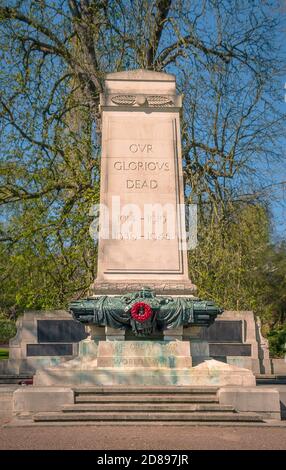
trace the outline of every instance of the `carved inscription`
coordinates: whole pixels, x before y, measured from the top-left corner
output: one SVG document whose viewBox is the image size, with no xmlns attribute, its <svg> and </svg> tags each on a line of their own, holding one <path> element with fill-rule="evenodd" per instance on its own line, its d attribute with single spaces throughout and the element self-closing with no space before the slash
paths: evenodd
<svg viewBox="0 0 286 470">
<path fill-rule="evenodd" d="M 155 358 L 151 357 L 144 358 L 142 357 L 129 358 L 131 357 L 127 358 L 114 358 L 114 363 L 115 367 L 149 367 L 163 367 L 170 366 L 170 363 L 172 358 L 168 357 Z"/>
<path fill-rule="evenodd" d="M 115 161 L 113 166 L 115 170 L 120 171 L 148 171 L 170 171 L 170 163 L 168 162 L 151 161 L 147 162 L 139 161 Z"/>
<path fill-rule="evenodd" d="M 154 153 L 153 144 L 147 143 L 137 143 L 133 142 L 127 145 L 127 151 L 129 155 L 131 154 L 136 158 L 128 159 L 130 158 L 119 159 L 113 162 L 113 168 L 115 172 L 124 173 L 134 173 L 135 178 L 129 177 L 125 178 L 125 188 L 128 190 L 141 190 L 142 192 L 150 190 L 158 190 L 160 185 L 160 181 L 158 177 L 161 172 L 170 172 L 170 161 L 166 161 L 166 159 L 157 160 L 152 158 Z M 156 178 L 147 176 L 149 175 L 156 174 Z M 140 178 L 140 173 L 142 174 L 142 178 Z"/>
<path fill-rule="evenodd" d="M 157 189 L 158 187 L 158 181 L 156 180 L 150 180 L 144 179 L 146 180 L 126 180 L 126 185 L 127 189 L 146 189 L 144 188 Z"/>
<path fill-rule="evenodd" d="M 140 355 L 140 351 L 145 356 L 152 356 L 160 354 L 162 351 L 166 354 L 180 355 L 180 348 L 183 346 L 174 342 L 155 344 L 148 342 L 144 341 L 144 342 L 133 341 L 131 342 L 122 342 L 115 344 L 108 345 L 110 349 L 114 349 L 114 354 L 116 353 L 117 356 L 124 353 L 124 354 L 135 353 Z"/>
<path fill-rule="evenodd" d="M 132 276 L 142 272 L 145 277 L 150 271 L 150 276 L 154 277 L 157 271 L 170 274 L 181 274 L 182 269 L 181 254 L 179 250 L 180 230 L 179 223 L 180 219 L 179 210 L 180 198 L 178 192 L 179 177 L 177 159 L 176 140 L 177 136 L 175 120 L 174 116 L 168 113 L 131 113 L 125 116 L 123 112 L 107 115 L 104 139 L 105 149 L 105 170 L 102 181 L 105 188 L 106 204 L 109 208 L 110 224 L 108 228 L 108 235 L 113 241 L 106 241 L 102 253 L 105 274 L 109 277 L 109 273 L 121 276 L 122 271 L 132 271 Z M 164 251 L 164 262 L 162 262 L 162 255 Z M 118 203 L 116 198 L 121 198 Z"/>
<path fill-rule="evenodd" d="M 152 145 L 150 144 L 137 144 L 133 143 L 129 146 L 129 150 L 133 153 L 148 153 L 152 152 Z"/>
</svg>

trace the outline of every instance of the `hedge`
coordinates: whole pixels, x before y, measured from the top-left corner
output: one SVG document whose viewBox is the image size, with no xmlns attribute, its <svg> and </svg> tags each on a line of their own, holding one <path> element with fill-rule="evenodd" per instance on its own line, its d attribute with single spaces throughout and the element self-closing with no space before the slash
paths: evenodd
<svg viewBox="0 0 286 470">
<path fill-rule="evenodd" d="M 267 336 L 269 342 L 270 356 L 273 357 L 284 357 L 286 352 L 286 325 L 284 325 L 270 331 Z"/>
<path fill-rule="evenodd" d="M 9 341 L 9 339 L 16 335 L 16 332 L 17 330 L 15 322 L 14 322 L 10 320 L 0 320 L 0 343 L 5 343 Z"/>
</svg>

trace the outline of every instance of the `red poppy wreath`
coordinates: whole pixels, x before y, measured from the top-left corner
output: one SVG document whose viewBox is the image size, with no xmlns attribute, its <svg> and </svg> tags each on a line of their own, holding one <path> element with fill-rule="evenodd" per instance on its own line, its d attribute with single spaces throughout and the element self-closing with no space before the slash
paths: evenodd
<svg viewBox="0 0 286 470">
<path fill-rule="evenodd" d="M 135 320 L 139 322 L 144 322 L 148 320 L 152 315 L 153 311 L 149 305 L 143 302 L 137 302 L 132 306 L 131 311 L 131 317 Z"/>
</svg>

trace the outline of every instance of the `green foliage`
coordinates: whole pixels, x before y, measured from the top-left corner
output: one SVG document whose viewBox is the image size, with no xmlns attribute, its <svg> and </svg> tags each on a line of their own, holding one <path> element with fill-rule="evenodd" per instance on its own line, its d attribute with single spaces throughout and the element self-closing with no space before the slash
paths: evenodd
<svg viewBox="0 0 286 470">
<path fill-rule="evenodd" d="M 270 353 L 272 357 L 284 357 L 286 353 L 286 325 L 284 325 L 276 329 L 272 329 L 268 334 L 267 337 L 268 337 Z"/>
<path fill-rule="evenodd" d="M 7 349 L 0 349 L 0 360 L 5 360 L 9 358 L 9 350 Z"/>
<path fill-rule="evenodd" d="M 261 192 L 261 169 L 270 168 L 273 161 L 283 166 L 281 144 L 284 126 L 281 103 L 281 63 L 285 63 L 281 52 L 280 35 L 283 15 L 279 0 L 242 2 L 236 0 L 206 1 L 194 0 L 149 2 L 144 0 L 108 2 L 86 1 L 21 0 L 13 2 L 2 0 L 0 7 L 0 140 L 1 156 L 0 179 L 0 204 L 4 209 L 0 219 L 0 308 L 6 315 L 13 310 L 65 307 L 69 300 L 83 296 L 94 278 L 97 250 L 88 233 L 91 220 L 88 215 L 92 204 L 99 202 L 100 135 L 101 126 L 99 108 L 105 73 L 138 68 L 175 73 L 179 92 L 183 93 L 182 150 L 186 192 L 199 207 L 199 246 L 190 255 L 190 273 L 202 297 L 213 299 L 226 309 L 252 309 L 261 316 L 266 333 L 284 324 L 286 309 L 286 250 L 284 245 L 272 246 L 270 239 L 270 221 L 269 214 L 256 195 Z M 271 174 L 265 185 L 272 183 Z"/>
<path fill-rule="evenodd" d="M 267 209 L 259 203 L 249 205 L 243 204 L 229 206 L 227 214 L 220 217 L 216 214 L 201 215 L 198 233 L 199 242 L 197 248 L 191 252 L 189 257 L 191 278 L 199 288 L 199 294 L 201 298 L 210 298 L 227 310 L 253 310 L 262 320 L 263 333 L 269 335 L 272 354 L 283 355 L 283 330 L 286 317 L 286 244 L 273 245 L 270 240 L 270 219 Z"/>
<path fill-rule="evenodd" d="M 26 236 L 10 249 L 4 243 L 0 248 L 0 264 L 3 273 L 5 273 L 0 294 L 0 305 L 6 310 L 15 305 L 17 312 L 26 309 L 36 309 L 64 307 L 67 301 L 73 297 L 83 295 L 95 276 L 96 249 L 88 231 L 91 220 L 87 213 L 91 204 L 84 200 L 77 203 L 78 207 L 69 213 L 68 217 L 61 221 L 54 219 L 54 225 L 43 230 L 37 230 L 38 224 L 45 222 L 37 220 L 37 215 L 42 215 L 36 206 L 32 211 L 30 204 L 18 219 L 13 221 L 14 228 L 21 233 L 26 230 Z"/>
<path fill-rule="evenodd" d="M 262 266 L 265 253 L 269 245 L 269 219 L 266 211 L 261 205 L 237 205 L 230 208 L 227 214 L 220 218 L 213 214 L 208 217 L 198 227 L 198 246 L 190 255 L 190 266 L 192 278 L 199 288 L 200 296 L 214 299 L 226 309 L 257 309 L 257 297 L 260 293 L 260 287 L 257 276 Z"/>
<path fill-rule="evenodd" d="M 16 327 L 15 323 L 9 320 L 0 320 L 0 342 L 5 343 L 9 341 L 9 339 L 16 335 Z"/>
<path fill-rule="evenodd" d="M 75 134 L 70 130 L 68 137 L 63 136 L 61 140 L 63 154 L 54 154 L 51 160 L 35 154 L 25 156 L 27 171 L 23 164 L 23 155 L 14 153 L 14 163 L 6 168 L 6 176 L 9 181 L 22 181 L 26 188 L 30 187 L 35 193 L 35 197 L 21 197 L 9 207 L 7 221 L 0 228 L 4 240 L 0 247 L 0 269 L 3 274 L 0 278 L 2 288 L 0 292 L 0 307 L 6 311 L 15 306 L 17 313 L 26 309 L 63 308 L 71 298 L 83 296 L 95 276 L 96 256 L 96 247 L 89 234 L 89 226 L 92 220 L 89 214 L 90 209 L 99 199 L 99 179 L 95 177 L 97 164 L 96 154 L 91 142 L 90 119 L 83 111 L 78 110 L 76 117 L 81 120 L 80 130 Z M 73 127 L 76 122 L 69 116 L 67 126 Z"/>
</svg>

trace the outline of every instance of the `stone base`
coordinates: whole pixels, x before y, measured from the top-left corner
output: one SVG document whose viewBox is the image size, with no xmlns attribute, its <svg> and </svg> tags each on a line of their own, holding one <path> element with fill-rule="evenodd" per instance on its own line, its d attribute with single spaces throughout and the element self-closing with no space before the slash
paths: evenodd
<svg viewBox="0 0 286 470">
<path fill-rule="evenodd" d="M 237 412 L 247 412 L 251 411 L 257 413 L 265 419 L 281 420 L 280 407 L 279 391 L 274 388 L 258 387 L 223 387 L 218 390 L 217 395 L 221 405 L 232 405 Z"/>
<path fill-rule="evenodd" d="M 273 359 L 271 360 L 272 368 L 272 373 L 276 375 L 286 375 L 286 357 L 282 359 Z"/>
<path fill-rule="evenodd" d="M 159 391 L 165 386 L 184 386 L 215 387 L 220 405 L 231 405 L 238 411 L 245 412 L 256 412 L 266 419 L 280 419 L 279 392 L 273 389 L 259 387 L 255 387 L 255 377 L 250 370 L 214 360 L 207 360 L 192 368 L 191 346 L 189 341 L 129 341 L 115 340 L 111 341 L 93 340 L 89 338 L 81 342 L 79 349 L 80 355 L 76 358 L 56 366 L 38 370 L 34 377 L 34 385 L 30 387 L 20 387 L 14 392 L 12 401 L 10 392 L 10 396 L 3 395 L 3 404 L 13 403 L 13 409 L 10 405 L 9 413 L 24 418 L 39 412 L 61 411 L 64 405 L 74 405 L 74 387 L 97 386 L 127 386 L 126 390 L 132 386 L 140 386 L 144 391 L 144 386 L 157 386 Z M 197 344 L 198 352 L 204 352 L 203 345 Z"/>
<path fill-rule="evenodd" d="M 147 371 L 130 370 L 124 371 L 117 369 L 98 368 L 96 371 L 85 368 L 79 369 L 53 370 L 49 369 L 38 371 L 34 380 L 36 386 L 50 386 L 59 385 L 72 387 L 73 386 L 99 386 L 128 385 L 165 386 L 221 386 L 227 385 L 248 386 L 255 386 L 255 379 L 253 375 L 249 374 L 244 374 L 241 369 L 235 374 L 230 370 L 223 372 L 213 368 L 212 372 L 200 369 L 200 365 L 195 367 L 190 371 L 183 369 L 166 370 L 151 368 Z"/>
<path fill-rule="evenodd" d="M 191 296 L 196 294 L 197 288 L 190 280 L 176 281 L 156 281 L 152 280 L 132 281 L 114 281 L 112 282 L 95 280 L 93 284 L 90 286 L 89 295 L 93 296 L 109 294 L 110 295 L 118 295 L 125 294 L 128 292 L 135 292 L 141 290 L 143 286 L 149 286 L 157 295 L 171 295 L 175 296 L 180 295 L 186 295 Z"/>
<path fill-rule="evenodd" d="M 231 365 L 234 365 L 238 367 L 246 368 L 250 370 L 255 374 L 260 374 L 261 367 L 259 359 L 255 359 L 250 357 L 240 356 L 226 356 L 226 362 Z"/>
<path fill-rule="evenodd" d="M 12 417 L 12 413 L 13 395 L 15 388 L 16 387 L 12 385 L 9 385 L 5 386 L 1 386 L 0 389 L 0 419 L 5 418 L 10 418 Z"/>
<path fill-rule="evenodd" d="M 0 367 L 0 373 L 17 375 L 22 374 L 32 375 L 39 368 L 56 366 L 65 361 L 69 360 L 78 355 L 78 342 L 86 337 L 83 325 L 78 322 L 73 320 L 71 316 L 67 311 L 59 310 L 41 310 L 39 311 L 26 311 L 23 316 L 19 317 L 17 321 L 17 334 L 9 342 L 9 358 L 5 365 Z"/>
<path fill-rule="evenodd" d="M 1 360 L 0 363 L 0 375 L 9 374 L 10 371 L 8 365 L 8 358 L 7 360 L 5 359 L 6 360 Z"/>
<path fill-rule="evenodd" d="M 36 387 L 23 387 L 16 390 L 13 394 L 13 415 L 21 415 L 25 414 L 28 415 L 42 411 L 46 412 L 51 411 L 60 411 L 64 405 L 70 404 L 74 404 L 74 393 L 70 388 L 62 387 Z"/>
<path fill-rule="evenodd" d="M 35 386 L 60 385 L 64 386 L 121 385 L 176 385 L 181 386 L 185 385 L 216 386 L 220 387 L 226 385 L 255 386 L 255 377 L 250 370 L 236 367 L 214 360 L 207 360 L 195 367 L 191 367 L 190 342 L 183 341 L 99 341 L 97 345 L 92 340 L 85 340 L 81 348 L 86 354 L 56 367 L 39 370 L 34 377 Z M 93 354 L 89 353 L 93 347 Z"/>
<path fill-rule="evenodd" d="M 59 356 L 49 356 L 45 357 L 41 356 L 39 357 L 31 357 L 24 359 L 9 359 L 7 366 L 7 371 L 3 373 L 18 375 L 34 375 L 35 371 L 42 368 L 53 367 L 58 366 L 67 361 L 71 360 L 74 356 L 67 356 L 63 357 Z"/>
</svg>

